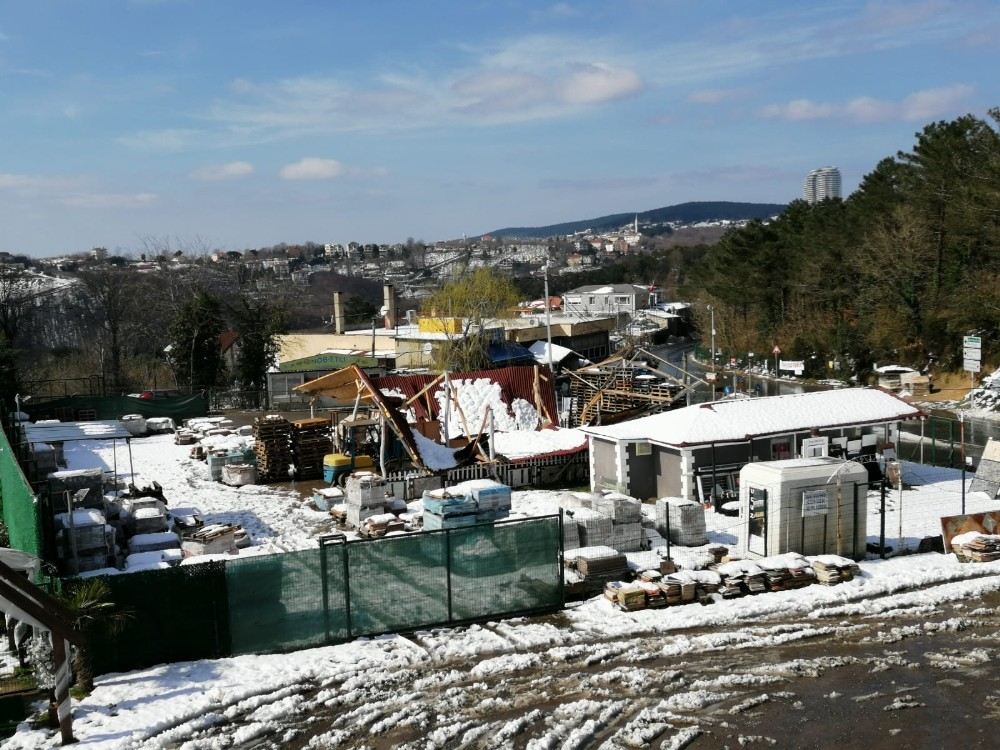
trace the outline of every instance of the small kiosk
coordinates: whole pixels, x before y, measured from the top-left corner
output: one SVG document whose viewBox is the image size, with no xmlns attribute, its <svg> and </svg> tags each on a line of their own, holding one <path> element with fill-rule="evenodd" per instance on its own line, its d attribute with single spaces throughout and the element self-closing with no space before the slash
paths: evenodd
<svg viewBox="0 0 1000 750">
<path fill-rule="evenodd" d="M 740 507 L 739 552 L 746 558 L 765 557 L 792 551 L 807 555 L 834 554 L 861 560 L 866 552 L 868 470 L 860 463 L 828 457 L 816 457 L 752 463 L 741 468 L 739 498 Z"/>
</svg>

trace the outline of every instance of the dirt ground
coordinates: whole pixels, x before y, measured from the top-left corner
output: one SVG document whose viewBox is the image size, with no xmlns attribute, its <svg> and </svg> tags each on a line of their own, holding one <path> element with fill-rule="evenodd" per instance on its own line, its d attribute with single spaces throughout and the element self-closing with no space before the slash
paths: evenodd
<svg viewBox="0 0 1000 750">
<path fill-rule="evenodd" d="M 954 401 L 962 399 L 974 384 L 969 372 L 934 372 L 932 384 L 933 391 L 930 395 L 920 397 L 920 401 Z M 975 380 L 978 382 L 978 375 Z"/>
</svg>

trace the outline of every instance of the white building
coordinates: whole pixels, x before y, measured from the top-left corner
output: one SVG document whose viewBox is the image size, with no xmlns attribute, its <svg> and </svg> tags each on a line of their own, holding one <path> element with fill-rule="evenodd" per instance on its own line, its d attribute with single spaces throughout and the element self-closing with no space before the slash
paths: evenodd
<svg viewBox="0 0 1000 750">
<path fill-rule="evenodd" d="M 563 297 L 564 312 L 571 314 L 597 314 L 610 315 L 620 313 L 635 314 L 637 310 L 645 309 L 656 303 L 656 290 L 646 285 L 622 284 L 594 285 L 578 287 L 566 293 Z"/>
<path fill-rule="evenodd" d="M 827 166 L 810 171 L 805 180 L 803 197 L 808 203 L 813 204 L 828 198 L 841 198 L 841 175 L 838 168 Z"/>
</svg>

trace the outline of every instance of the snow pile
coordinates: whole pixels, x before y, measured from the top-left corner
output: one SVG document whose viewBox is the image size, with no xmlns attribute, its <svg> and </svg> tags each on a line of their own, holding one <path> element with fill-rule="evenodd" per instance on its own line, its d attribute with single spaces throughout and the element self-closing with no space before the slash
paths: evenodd
<svg viewBox="0 0 1000 750">
<path fill-rule="evenodd" d="M 981 387 L 970 390 L 968 397 L 969 404 L 972 409 L 988 412 L 1000 412 L 1000 367 L 992 373 L 983 378 Z"/>
<path fill-rule="evenodd" d="M 522 399 L 515 399 L 509 406 L 504 402 L 500 385 L 486 378 L 458 379 L 450 381 L 451 399 L 447 394 L 447 390 L 443 384 L 433 393 L 439 408 L 439 420 L 449 436 L 453 437 L 466 434 L 466 429 L 477 432 L 481 426 L 488 425 L 488 410 L 492 410 L 495 430 L 501 432 L 536 430 L 540 423 L 539 414 L 533 405 Z M 446 426 L 444 417 L 447 411 L 448 417 Z"/>
<path fill-rule="evenodd" d="M 586 434 L 577 429 L 546 429 L 541 431 L 504 433 L 497 432 L 494 436 L 494 448 L 495 452 L 511 459 L 540 455 L 560 451 L 573 450 L 585 446 L 587 441 Z"/>
<path fill-rule="evenodd" d="M 433 470 L 441 470 L 453 468 L 457 465 L 454 455 L 455 449 L 442 445 L 414 431 L 412 435 L 421 458 L 427 468 Z"/>
</svg>

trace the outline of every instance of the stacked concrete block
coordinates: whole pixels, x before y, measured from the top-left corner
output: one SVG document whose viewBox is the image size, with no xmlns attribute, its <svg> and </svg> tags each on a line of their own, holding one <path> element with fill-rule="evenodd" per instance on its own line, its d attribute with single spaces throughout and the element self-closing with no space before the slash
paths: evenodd
<svg viewBox="0 0 1000 750">
<path fill-rule="evenodd" d="M 386 484 L 383 478 L 370 472 L 354 472 L 348 477 L 345 488 L 346 494 L 346 519 L 349 524 L 358 529 L 366 519 L 385 513 L 386 495 Z"/>
<path fill-rule="evenodd" d="M 694 501 L 676 497 L 665 497 L 657 500 L 655 508 L 656 518 L 656 529 L 661 535 L 666 536 L 669 528 L 669 534 L 671 543 L 683 546 L 701 546 L 708 543 L 703 505 Z"/>
<path fill-rule="evenodd" d="M 584 547 L 613 547 L 613 524 L 610 518 L 594 510 L 580 508 L 574 511 L 573 517 L 578 527 L 580 544 Z"/>
</svg>

